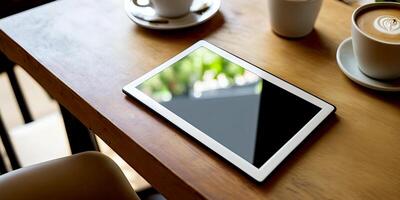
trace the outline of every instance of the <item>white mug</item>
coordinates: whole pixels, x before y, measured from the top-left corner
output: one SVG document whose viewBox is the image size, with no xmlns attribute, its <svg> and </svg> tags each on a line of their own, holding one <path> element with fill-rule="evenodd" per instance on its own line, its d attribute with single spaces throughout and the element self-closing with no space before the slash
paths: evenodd
<svg viewBox="0 0 400 200">
<path fill-rule="evenodd" d="M 270 14 L 270 18 L 272 30 L 279 35 L 286 37 L 295 38 L 302 37 L 308 34 L 312 31 L 322 3 L 322 0 L 267 0 Z"/>
<path fill-rule="evenodd" d="M 366 9 L 373 7 L 382 6 L 386 7 L 389 6 L 394 6 L 400 8 L 400 3 L 395 3 L 386 2 L 384 3 L 374 3 L 365 5 L 360 7 L 353 12 L 352 19 L 352 38 L 353 48 L 355 55 L 356 59 L 358 62 L 360 71 L 372 78 L 381 79 L 394 79 L 400 77 L 400 41 L 397 43 L 393 43 L 380 40 L 374 38 L 370 36 L 365 33 L 358 27 L 356 23 L 356 19 L 359 13 Z"/>
<path fill-rule="evenodd" d="M 137 0 L 132 0 L 132 1 L 136 6 L 143 7 L 148 7 L 148 6 L 152 7 L 159 16 L 173 18 L 184 16 L 190 12 L 190 8 L 193 2 L 193 0 L 149 0 L 149 4 L 143 5 L 139 4 Z"/>
</svg>

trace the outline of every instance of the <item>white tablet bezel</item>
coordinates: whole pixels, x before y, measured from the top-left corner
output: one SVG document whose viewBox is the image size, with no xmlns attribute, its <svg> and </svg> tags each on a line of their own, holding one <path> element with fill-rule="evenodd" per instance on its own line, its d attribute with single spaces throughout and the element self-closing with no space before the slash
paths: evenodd
<svg viewBox="0 0 400 200">
<path fill-rule="evenodd" d="M 124 93 L 137 99 L 164 117 L 215 152 L 233 164 L 255 179 L 260 182 L 264 180 L 283 160 L 286 157 L 331 113 L 335 111 L 335 107 L 320 99 L 306 92 L 247 62 L 209 43 L 205 41 L 199 41 L 190 47 L 144 75 L 122 88 Z M 169 67 L 192 52 L 201 47 L 205 47 L 212 51 L 252 72 L 269 82 L 321 108 L 321 110 L 271 157 L 259 168 L 256 167 L 244 159 L 204 133 L 157 102 L 136 88 L 140 84 L 151 77 Z"/>
</svg>

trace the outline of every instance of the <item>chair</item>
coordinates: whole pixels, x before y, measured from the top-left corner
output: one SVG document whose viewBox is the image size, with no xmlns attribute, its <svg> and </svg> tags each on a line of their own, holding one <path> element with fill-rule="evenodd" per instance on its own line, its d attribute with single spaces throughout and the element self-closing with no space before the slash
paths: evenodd
<svg viewBox="0 0 400 200">
<path fill-rule="evenodd" d="M 84 126 L 71 115 L 61 106 L 63 116 L 68 118 L 67 132 L 69 140 L 73 140 L 73 142 L 70 141 L 71 151 L 74 153 L 86 150 L 97 150 L 97 144 L 92 134 L 88 132 Z M 14 69 L 15 64 L 10 60 L 0 51 L 0 73 L 6 72 L 10 82 L 19 107 L 25 123 L 33 122 L 32 116 L 28 108 L 19 84 Z M 53 1 L 55 0 L 0 0 L 0 18 L 6 17 L 10 15 L 15 14 Z M 14 150 L 8 134 L 5 130 L 1 117 L 0 118 L 0 138 L 4 146 L 11 165 L 12 170 L 20 168 L 20 164 Z M 0 174 L 4 173 L 7 171 L 4 165 L 4 160 L 0 154 Z M 85 130 L 85 134 L 81 134 L 82 130 Z M 70 135 L 71 132 L 75 134 Z"/>
<path fill-rule="evenodd" d="M 0 52 L 0 73 L 6 72 L 7 74 L 19 107 L 25 123 L 33 122 L 32 116 L 28 108 L 19 84 L 18 83 L 14 69 L 15 64 L 7 58 L 4 54 Z M 0 18 L 6 17 L 13 14 L 18 13 L 31 8 L 53 1 L 54 0 L 2 0 L 0 3 Z M 7 132 L 6 131 L 3 123 L 0 117 L 0 136 L 11 164 L 12 169 L 19 169 L 20 165 L 17 159 L 13 148 Z M 0 154 L 0 174 L 5 173 L 6 170 L 2 156 Z"/>
<path fill-rule="evenodd" d="M 0 52 L 0 73 L 6 72 L 10 81 L 13 90 L 19 106 L 24 120 L 26 124 L 32 121 L 32 117 L 28 109 L 16 77 L 14 70 L 15 63 L 9 60 L 4 54 Z M 13 14 L 15 14 L 40 5 L 53 1 L 54 0 L 2 0 L 0 3 L 0 18 L 3 18 Z"/>
<path fill-rule="evenodd" d="M 14 169 L 16 169 L 20 167 L 20 165 L 10 139 L 9 136 L 9 135 L 3 123 L 1 116 L 0 117 L 0 139 L 2 142 L 6 153 L 10 162 L 11 167 Z M 5 173 L 8 171 L 6 167 L 5 163 L 1 155 L 0 156 L 0 175 Z"/>
<path fill-rule="evenodd" d="M 14 69 L 15 64 L 8 59 L 5 55 L 0 52 L 0 73 L 6 72 L 11 85 L 19 107 L 25 123 L 29 123 L 29 122 L 33 121 L 32 116 L 28 108 L 16 76 Z M 18 169 L 20 166 L 19 161 L 17 160 L 15 152 L 11 143 L 11 141 L 3 123 L 3 122 L 0 116 L 0 138 L 3 144 L 6 153 L 10 161 L 11 167 L 13 169 Z M 5 12 L 5 9 L 1 3 L 0 16 L 3 17 L 3 12 Z M 4 173 L 7 171 L 5 167 L 1 166 L 0 169 L 0 174 Z M 1 164 L 4 165 L 4 161 L 0 155 Z"/>
<path fill-rule="evenodd" d="M 85 199 L 89 200 L 91 199 L 102 200 L 110 199 L 127 200 L 138 200 L 139 198 L 118 166 L 108 157 L 98 152 L 85 152 L 70 156 L 38 164 L 12 171 L 0 176 L 0 196 L 2 200 L 6 200 L 10 199 L 17 200 L 40 200 L 44 199 L 49 200 L 53 199 L 56 200 Z"/>
<path fill-rule="evenodd" d="M 16 77 L 14 70 L 15 63 L 9 60 L 4 54 L 0 52 L 0 73 L 6 72 L 7 74 L 16 98 L 23 117 L 26 124 L 32 121 L 32 117 L 27 107 L 26 102 L 24 98 Z M 2 0 L 0 3 L 0 18 L 3 18 L 13 14 L 18 13 L 37 6 L 53 1 L 54 0 Z"/>
</svg>

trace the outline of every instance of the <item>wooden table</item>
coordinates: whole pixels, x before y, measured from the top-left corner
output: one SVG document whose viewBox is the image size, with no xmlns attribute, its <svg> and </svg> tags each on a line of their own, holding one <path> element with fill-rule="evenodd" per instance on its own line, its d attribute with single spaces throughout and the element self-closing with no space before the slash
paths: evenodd
<svg viewBox="0 0 400 200">
<path fill-rule="evenodd" d="M 112 147 L 116 152 L 165 196 L 172 199 L 387 199 L 400 199 L 400 94 L 373 91 L 352 83 L 338 68 L 335 58 L 336 49 L 341 41 L 350 36 L 350 16 L 354 8 L 333 0 L 325 0 L 315 30 L 309 36 L 298 40 L 289 40 L 278 37 L 270 31 L 266 1 L 225 0 L 222 4 L 221 12 L 205 24 L 185 30 L 157 32 L 140 28 L 131 22 L 124 12 L 122 0 L 62 0 L 0 21 L 0 50 L 26 70 L 57 100 Z M 123 86 L 147 72 L 200 39 L 205 39 L 326 100 L 337 106 L 336 116 L 330 119 L 262 183 L 257 183 L 189 137 L 136 101 L 126 97 L 120 90 Z"/>
</svg>

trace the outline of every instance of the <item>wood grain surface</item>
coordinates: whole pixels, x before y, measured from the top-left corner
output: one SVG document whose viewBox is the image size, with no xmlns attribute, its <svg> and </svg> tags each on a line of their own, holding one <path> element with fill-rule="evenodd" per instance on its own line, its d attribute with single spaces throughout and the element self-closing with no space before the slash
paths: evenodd
<svg viewBox="0 0 400 200">
<path fill-rule="evenodd" d="M 337 1 L 329 0 L 324 1 L 315 29 L 310 35 L 302 39 L 292 40 L 279 37 L 271 32 L 268 17 L 267 0 L 224 0 L 219 14 L 205 24 L 187 29 L 174 31 L 153 31 L 140 28 L 130 21 L 124 12 L 123 0 L 62 0 L 4 19 L 0 20 L 0 50 L 20 65 L 33 77 L 56 99 L 97 134 L 158 190 L 169 199 L 387 199 L 400 199 L 400 93 L 383 93 L 370 90 L 353 83 L 339 69 L 335 58 L 336 50 L 341 41 L 350 36 L 350 18 L 353 8 Z M 170 58 L 200 39 L 204 39 L 334 104 L 337 108 L 336 115 L 327 121 L 271 174 L 263 183 L 258 183 L 189 137 L 136 101 L 126 97 L 121 91 L 122 87 Z"/>
</svg>

